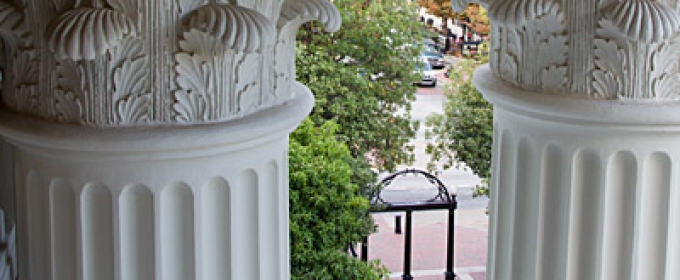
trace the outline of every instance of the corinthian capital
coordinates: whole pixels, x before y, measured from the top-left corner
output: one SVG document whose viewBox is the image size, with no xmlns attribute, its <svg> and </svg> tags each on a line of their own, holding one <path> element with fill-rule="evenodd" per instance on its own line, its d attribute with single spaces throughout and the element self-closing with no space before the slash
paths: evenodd
<svg viewBox="0 0 680 280">
<path fill-rule="evenodd" d="M 680 92 L 676 90 L 680 84 L 678 32 L 680 28 L 680 22 L 676 0 L 659 1 L 655 0 L 495 0 L 486 2 L 492 24 L 490 65 L 496 75 L 519 87 L 540 91 L 547 94 L 562 94 L 581 95 L 587 98 L 633 100 L 680 100 Z M 460 7 L 469 1 L 453 0 L 455 7 Z"/>
<path fill-rule="evenodd" d="M 3 72 L 2 101 L 5 108 L 51 121 L 68 122 L 96 126 L 131 126 L 135 125 L 221 122 L 243 117 L 284 103 L 295 98 L 289 90 L 294 78 L 294 45 L 290 48 L 296 29 L 280 25 L 295 20 L 299 23 L 312 20 L 322 20 L 330 31 L 339 28 L 341 18 L 336 8 L 327 0 L 281 1 L 227 0 L 16 0 L 0 3 L 0 34 L 5 48 L 0 54 L 0 68 Z"/>
</svg>

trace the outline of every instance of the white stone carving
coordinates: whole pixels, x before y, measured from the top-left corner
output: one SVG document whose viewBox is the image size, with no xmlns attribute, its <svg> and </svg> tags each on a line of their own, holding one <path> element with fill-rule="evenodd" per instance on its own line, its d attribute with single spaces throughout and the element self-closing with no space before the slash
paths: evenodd
<svg viewBox="0 0 680 280">
<path fill-rule="evenodd" d="M 550 14 L 558 15 L 559 3 L 549 0 L 527 0 L 523 1 L 490 1 L 488 17 L 504 24 L 504 26 L 520 27 L 525 26 L 532 21 Z"/>
<path fill-rule="evenodd" d="M 341 20 L 341 16 L 338 10 L 333 6 L 331 2 L 314 0 L 286 0 L 281 8 L 281 15 L 277 23 L 277 27 L 279 33 L 275 49 L 274 63 L 275 91 L 275 95 L 281 97 L 286 96 L 289 92 L 290 83 L 295 79 L 295 56 L 290 54 L 295 54 L 295 35 L 300 26 L 304 23 L 315 19 L 320 21 L 324 24 L 324 28 L 330 32 L 336 31 L 340 28 Z"/>
<path fill-rule="evenodd" d="M 126 36 L 135 36 L 136 32 L 134 22 L 122 13 L 116 10 L 106 9 L 78 8 L 78 9 L 69 11 L 58 17 L 53 24 L 47 31 L 47 42 L 49 50 L 55 54 L 58 59 L 69 59 L 75 61 L 88 60 L 92 60 L 103 55 L 114 47 L 120 44 Z"/>
<path fill-rule="evenodd" d="M 680 54 L 677 50 L 680 21 L 676 1 L 636 0 L 489 0 L 480 2 L 487 7 L 492 26 L 491 66 L 495 74 L 518 87 L 539 91 L 549 94 L 574 94 L 596 99 L 647 100 L 680 100 L 680 92 L 674 88 L 680 81 Z M 453 8 L 462 9 L 474 1 L 452 0 Z"/>
<path fill-rule="evenodd" d="M 273 95 L 273 89 L 267 87 L 269 83 L 262 84 L 271 74 L 271 69 L 266 69 L 262 63 L 263 57 L 272 55 L 273 43 L 275 32 L 273 24 L 264 16 L 253 10 L 232 5 L 211 3 L 196 10 L 187 16 L 183 41 L 179 41 L 182 52 L 177 54 L 177 82 L 179 89 L 175 94 L 176 101 L 174 107 L 177 122 L 197 122 L 224 119 L 253 111 L 260 105 L 272 106 L 271 99 L 264 103 L 263 95 Z"/>
<path fill-rule="evenodd" d="M 605 18 L 616 27 L 623 37 L 636 41 L 641 41 L 645 43 L 652 43 L 667 40 L 676 34 L 680 28 L 680 21 L 677 13 L 668 6 L 656 1 L 645 1 L 638 0 L 634 1 L 620 1 L 603 8 Z"/>
<path fill-rule="evenodd" d="M 237 6 L 226 4 L 219 4 L 211 3 L 190 13 L 186 18 L 185 28 L 187 33 L 196 31 L 207 37 L 204 43 L 213 43 L 200 49 L 192 50 L 184 48 L 187 51 L 191 51 L 204 56 L 216 55 L 220 55 L 228 49 L 236 51 L 255 52 L 262 53 L 270 46 L 275 35 L 275 31 L 272 23 L 265 17 L 259 13 L 253 10 Z"/>
<path fill-rule="evenodd" d="M 9 30 L 18 30 L 19 26 L 22 22 L 22 15 L 20 11 L 14 6 L 8 3 L 0 2 L 0 30 L 4 30 L 5 32 Z"/>
<path fill-rule="evenodd" d="M 338 11 L 328 0 L 282 1 L 247 0 L 202 0 L 96 0 L 84 1 L 68 0 L 34 1 L 16 0 L 0 3 L 0 34 L 4 48 L 0 55 L 3 80 L 1 100 L 8 109 L 52 121 L 77 123 L 95 126 L 129 126 L 159 124 L 220 122 L 240 118 L 264 109 L 280 105 L 292 99 L 290 86 L 294 79 L 294 28 L 307 21 L 320 20 L 331 30 L 339 28 L 341 18 Z M 280 41 L 288 42 L 283 48 Z"/>
</svg>

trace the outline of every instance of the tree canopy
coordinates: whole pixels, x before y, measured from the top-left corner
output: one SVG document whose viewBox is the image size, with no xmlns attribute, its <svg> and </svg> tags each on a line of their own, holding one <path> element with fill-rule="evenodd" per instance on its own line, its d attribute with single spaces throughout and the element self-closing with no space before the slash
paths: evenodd
<svg viewBox="0 0 680 280">
<path fill-rule="evenodd" d="M 422 25 L 417 19 L 417 7 L 404 0 L 363 1 L 335 0 L 334 4 L 340 9 L 343 17 L 343 27 L 337 32 L 330 34 L 322 33 L 320 26 L 313 24 L 306 26 L 299 34 L 300 42 L 297 55 L 297 80 L 307 85 L 315 93 L 316 103 L 312 118 L 317 124 L 332 119 L 339 124 L 339 134 L 345 137 L 354 158 L 367 158 L 373 167 L 379 170 L 392 170 L 399 164 L 412 161 L 412 147 L 407 143 L 414 137 L 418 124 L 410 119 L 411 102 L 415 99 L 415 82 L 421 79 L 417 66 L 422 42 Z"/>
</svg>

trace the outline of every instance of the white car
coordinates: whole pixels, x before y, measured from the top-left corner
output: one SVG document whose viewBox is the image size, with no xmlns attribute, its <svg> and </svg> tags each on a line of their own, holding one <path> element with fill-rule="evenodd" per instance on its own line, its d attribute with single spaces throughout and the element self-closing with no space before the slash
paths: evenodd
<svg viewBox="0 0 680 280">
<path fill-rule="evenodd" d="M 422 65 L 422 69 L 423 77 L 421 81 L 416 84 L 419 86 L 428 86 L 435 87 L 437 83 L 437 76 L 439 72 L 439 71 L 433 69 L 429 62 L 424 61 L 420 64 Z"/>
<path fill-rule="evenodd" d="M 443 55 L 437 50 L 428 46 L 425 46 L 421 52 L 420 55 L 421 59 L 427 60 L 433 68 L 440 69 L 445 67 L 445 63 Z"/>
</svg>

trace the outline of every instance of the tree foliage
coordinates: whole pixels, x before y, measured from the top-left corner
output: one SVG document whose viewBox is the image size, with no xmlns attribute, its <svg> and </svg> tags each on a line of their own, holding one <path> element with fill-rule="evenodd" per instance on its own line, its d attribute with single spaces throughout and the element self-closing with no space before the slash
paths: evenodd
<svg viewBox="0 0 680 280">
<path fill-rule="evenodd" d="M 336 0 L 335 4 L 343 15 L 343 26 L 340 31 L 330 34 L 322 33 L 317 23 L 307 25 L 299 34 L 300 42 L 297 57 L 297 80 L 307 85 L 315 93 L 316 105 L 311 117 L 317 124 L 331 119 L 339 124 L 339 133 L 345 137 L 354 158 L 369 159 L 372 166 L 380 170 L 391 170 L 399 164 L 412 161 L 412 147 L 407 143 L 414 137 L 418 124 L 410 120 L 410 106 L 415 97 L 415 82 L 420 80 L 420 74 L 415 70 L 422 42 L 421 26 L 417 19 L 416 7 L 403 0 L 362 1 Z"/>
<path fill-rule="evenodd" d="M 487 14 L 487 10 L 481 6 L 477 4 L 473 4 L 468 6 L 468 7 L 464 13 L 467 18 L 469 19 L 468 26 L 477 33 L 480 34 L 486 35 L 490 33 L 490 22 Z"/>
<path fill-rule="evenodd" d="M 492 107 L 474 86 L 471 80 L 473 72 L 480 63 L 474 60 L 459 60 L 455 67 L 450 69 L 450 77 L 452 82 L 447 90 L 447 99 L 444 105 L 444 114 L 437 114 L 429 117 L 426 123 L 429 129 L 425 136 L 430 140 L 426 151 L 431 155 L 430 168 L 432 169 L 439 164 L 445 169 L 455 166 L 460 167 L 461 163 L 465 163 L 476 174 L 487 183 L 490 176 L 490 172 L 492 152 L 493 126 L 493 114 Z M 484 183 L 476 189 L 476 195 L 488 195 L 488 189 Z"/>
<path fill-rule="evenodd" d="M 358 242 L 374 230 L 374 223 L 368 214 L 369 200 L 362 195 L 359 187 L 351 182 L 352 170 L 350 163 L 352 157 L 348 147 L 336 138 L 337 125 L 330 121 L 318 127 L 308 118 L 291 136 L 290 151 L 290 227 L 292 279 L 342 279 L 377 280 L 382 279 L 387 270 L 375 261 L 366 263 L 349 256 L 345 249 L 348 244 Z"/>
</svg>

